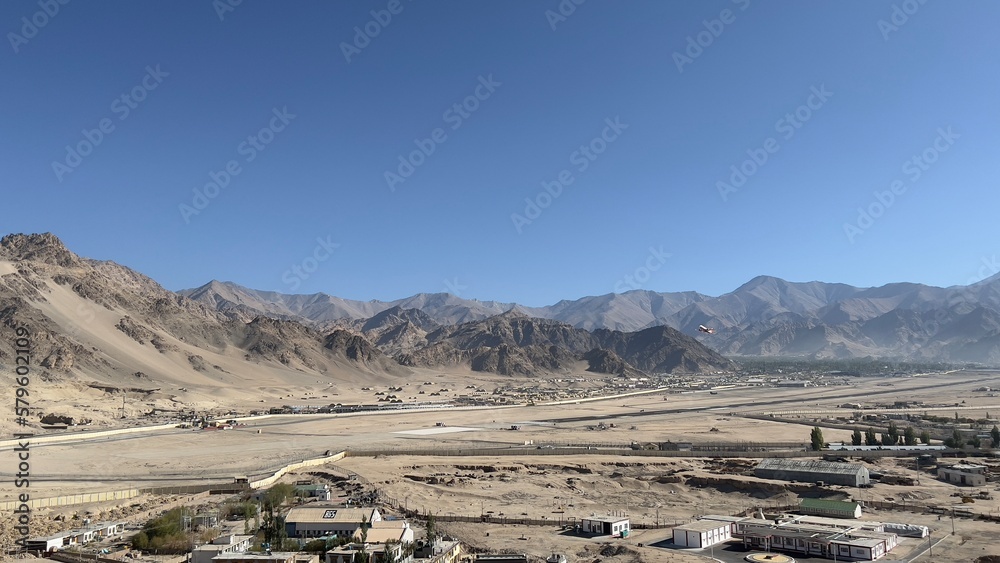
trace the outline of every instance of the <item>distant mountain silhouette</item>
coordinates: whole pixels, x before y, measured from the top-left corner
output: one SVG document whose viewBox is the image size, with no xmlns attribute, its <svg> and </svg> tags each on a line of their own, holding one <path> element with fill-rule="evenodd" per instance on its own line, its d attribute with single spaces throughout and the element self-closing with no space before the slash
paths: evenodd
<svg viewBox="0 0 1000 563">
<path fill-rule="evenodd" d="M 808 358 L 846 358 L 867 357 L 1000 364 L 1000 350 L 994 345 L 1000 338 L 992 318 L 1000 314 L 1000 273 L 972 285 L 942 288 L 913 283 L 895 283 L 873 288 L 860 288 L 844 284 L 817 282 L 792 282 L 769 276 L 758 276 L 729 293 L 714 298 L 694 292 L 663 293 L 641 290 L 561 301 L 546 307 L 524 307 L 516 304 L 467 300 L 448 294 L 422 294 L 390 302 L 356 302 L 319 294 L 274 297 L 272 293 L 258 292 L 234 284 L 214 282 L 182 293 L 224 311 L 255 303 L 256 313 L 300 318 L 303 322 L 325 325 L 365 320 L 394 307 L 419 309 L 430 321 L 445 326 L 486 319 L 514 308 L 534 318 L 555 320 L 585 330 L 608 329 L 631 332 L 664 325 L 691 336 L 726 356 L 796 356 Z M 701 323 L 716 329 L 715 334 L 698 333 L 697 328 Z M 312 303 L 310 309 L 285 304 Z"/>
</svg>

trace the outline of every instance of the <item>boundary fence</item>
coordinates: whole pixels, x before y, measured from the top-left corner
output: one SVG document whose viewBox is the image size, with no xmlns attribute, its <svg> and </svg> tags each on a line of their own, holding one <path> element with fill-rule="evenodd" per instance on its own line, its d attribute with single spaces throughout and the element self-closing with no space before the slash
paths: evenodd
<svg viewBox="0 0 1000 563">
<path fill-rule="evenodd" d="M 540 446 L 532 448 L 517 447 L 505 448 L 467 448 L 445 449 L 371 449 L 347 451 L 345 457 L 374 457 L 380 455 L 402 456 L 406 455 L 417 456 L 540 456 L 589 455 L 611 455 L 629 457 L 719 457 L 752 458 L 780 457 L 784 458 L 807 457 L 819 457 L 828 452 L 798 451 L 727 451 L 655 450 L 584 447 L 546 447 Z M 850 452 L 850 455 L 855 456 L 863 452 Z"/>
</svg>

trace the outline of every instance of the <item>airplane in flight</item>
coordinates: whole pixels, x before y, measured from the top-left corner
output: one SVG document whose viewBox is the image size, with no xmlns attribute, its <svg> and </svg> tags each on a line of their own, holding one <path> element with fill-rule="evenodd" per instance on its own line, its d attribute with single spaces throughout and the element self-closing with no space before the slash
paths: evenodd
<svg viewBox="0 0 1000 563">
<path fill-rule="evenodd" d="M 714 334 L 715 330 L 716 329 L 706 327 L 703 325 L 699 325 L 698 329 L 701 333 L 702 332 L 710 334 Z"/>
</svg>

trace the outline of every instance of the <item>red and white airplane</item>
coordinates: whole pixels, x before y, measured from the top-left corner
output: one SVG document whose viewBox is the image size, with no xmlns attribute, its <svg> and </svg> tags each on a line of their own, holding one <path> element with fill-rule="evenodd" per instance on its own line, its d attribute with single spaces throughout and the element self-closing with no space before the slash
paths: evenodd
<svg viewBox="0 0 1000 563">
<path fill-rule="evenodd" d="M 716 329 L 706 327 L 703 325 L 699 325 L 698 329 L 701 333 L 702 332 L 710 334 L 714 334 L 715 330 Z"/>
</svg>

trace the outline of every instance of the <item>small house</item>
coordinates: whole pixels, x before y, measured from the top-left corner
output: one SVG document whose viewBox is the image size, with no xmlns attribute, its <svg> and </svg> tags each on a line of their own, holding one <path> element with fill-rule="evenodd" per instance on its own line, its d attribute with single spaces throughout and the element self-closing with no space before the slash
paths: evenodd
<svg viewBox="0 0 1000 563">
<path fill-rule="evenodd" d="M 982 465 L 960 463 L 949 466 L 938 468 L 938 477 L 947 482 L 958 485 L 975 486 L 985 486 L 986 482 L 986 466 Z"/>
<path fill-rule="evenodd" d="M 675 545 L 680 547 L 703 548 L 724 542 L 732 538 L 732 527 L 730 522 L 703 519 L 673 528 L 673 539 Z"/>
<path fill-rule="evenodd" d="M 596 516 L 592 516 L 588 518 L 582 518 L 580 522 L 580 528 L 583 533 L 598 535 L 611 535 L 623 537 L 627 537 L 629 532 L 629 519 L 626 517 L 610 516 L 604 517 Z"/>
</svg>

